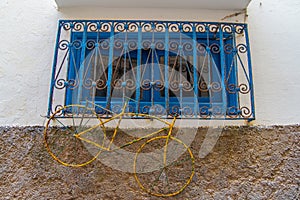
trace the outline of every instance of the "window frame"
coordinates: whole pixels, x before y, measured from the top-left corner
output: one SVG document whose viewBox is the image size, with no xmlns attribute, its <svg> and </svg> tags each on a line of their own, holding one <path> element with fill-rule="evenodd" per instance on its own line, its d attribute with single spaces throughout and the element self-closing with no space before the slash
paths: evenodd
<svg viewBox="0 0 300 200">
<path fill-rule="evenodd" d="M 60 48 L 60 39 L 61 33 L 60 33 L 63 29 L 68 30 L 74 29 L 76 34 L 82 34 L 82 38 L 87 37 L 86 29 L 89 23 L 101 24 L 102 23 L 109 23 L 113 24 L 120 23 L 148 23 L 154 25 L 160 23 L 164 23 L 172 25 L 175 24 L 179 27 L 185 24 L 201 24 L 205 28 L 205 32 L 196 33 L 197 40 L 208 33 L 209 37 L 212 35 L 219 35 L 219 40 L 225 41 L 220 47 L 222 52 L 226 45 L 232 45 L 234 49 L 228 54 L 220 53 L 220 68 L 231 65 L 230 62 L 237 62 L 233 60 L 238 58 L 235 58 L 235 53 L 240 50 L 236 50 L 238 46 L 234 46 L 235 41 L 235 37 L 233 36 L 235 33 L 239 34 L 236 30 L 237 28 L 242 27 L 245 40 L 245 45 L 247 57 L 247 70 L 243 69 L 247 77 L 249 88 L 247 89 L 250 97 L 250 107 L 248 109 L 251 114 L 241 114 L 244 107 L 241 107 L 240 103 L 239 94 L 241 90 L 246 93 L 241 87 L 243 84 L 239 85 L 237 70 L 234 68 L 229 80 L 230 84 L 231 84 L 237 87 L 232 90 L 232 93 L 228 92 L 231 90 L 226 88 L 226 94 L 229 96 L 226 101 L 227 105 L 226 108 L 233 107 L 237 107 L 231 111 L 226 111 L 226 116 L 229 116 L 230 119 L 246 119 L 251 120 L 255 119 L 254 100 L 254 94 L 252 76 L 252 70 L 250 52 L 249 38 L 246 24 L 232 23 L 201 22 L 178 22 L 166 21 L 162 22 L 150 21 L 124 21 L 118 20 L 114 21 L 100 20 L 60 20 L 59 25 L 57 37 L 56 49 L 54 59 L 52 76 L 50 90 L 48 110 L 48 117 L 52 111 L 53 107 L 53 94 L 58 80 L 56 74 L 56 67 L 58 58 L 57 54 Z M 71 103 L 70 97 L 70 93 L 67 88 L 65 91 L 65 97 L 64 104 L 67 105 Z M 81 33 L 74 28 L 77 23 L 85 24 L 85 28 Z M 214 33 L 210 31 L 211 27 L 209 26 L 216 27 L 223 27 Z M 190 32 L 188 33 L 183 33 L 195 38 L 194 32 Z M 71 38 L 69 43 L 73 41 L 74 34 L 71 32 Z M 68 71 L 67 81 L 72 76 L 72 72 L 71 75 Z M 101 34 L 106 34 L 112 36 L 111 32 L 106 32 Z M 213 117 L 201 117 L 197 119 L 205 119 Z M 226 41 L 229 37 L 232 37 L 231 42 Z M 78 51 L 79 60 L 81 60 L 82 53 L 81 55 Z M 222 74 L 222 84 L 225 84 L 223 79 L 224 74 Z M 230 27 L 231 31 L 227 32 L 228 27 Z M 68 86 L 65 80 L 64 87 Z M 70 24 L 70 27 L 66 27 L 66 24 Z M 233 61 L 229 61 L 231 56 Z M 202 105 L 206 106 L 205 101 Z M 105 100 L 104 96 L 101 100 Z M 249 113 L 247 110 L 243 112 Z M 207 103 L 208 108 L 210 103 Z M 113 34 L 116 33 L 112 30 Z M 198 107 L 201 105 L 199 103 Z"/>
</svg>

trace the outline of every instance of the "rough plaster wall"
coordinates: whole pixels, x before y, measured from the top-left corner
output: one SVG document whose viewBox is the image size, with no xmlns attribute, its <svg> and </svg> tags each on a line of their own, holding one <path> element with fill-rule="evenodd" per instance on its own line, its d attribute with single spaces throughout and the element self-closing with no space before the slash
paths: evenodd
<svg viewBox="0 0 300 200">
<path fill-rule="evenodd" d="M 0 36 L 0 115 L 0 125 L 44 125 L 44 118 L 39 116 L 46 114 L 50 75 L 52 64 L 53 53 L 58 19 L 153 19 L 176 20 L 219 21 L 224 17 L 230 15 L 233 11 L 184 10 L 176 9 L 128 9 L 124 10 L 116 8 L 68 9 L 56 10 L 54 0 L 31 0 L 17 1 L 1 0 L 0 5 L 0 23 L 1 27 Z M 284 1 L 274 0 L 252 0 L 249 6 L 247 23 L 249 23 L 255 86 L 257 120 L 254 124 L 294 124 L 299 123 L 300 110 L 298 104 L 300 84 L 297 80 L 300 70 L 297 59 L 300 55 L 300 50 L 293 47 L 300 46 L 300 38 L 295 34 L 300 31 L 296 20 L 300 18 L 300 6 L 298 0 L 288 0 Z M 244 16 L 240 15 L 236 17 L 227 18 L 226 21 L 243 22 Z"/>
<path fill-rule="evenodd" d="M 295 200 L 300 198 L 300 127 L 286 126 L 288 127 L 254 128 L 245 127 L 235 128 L 226 128 L 211 153 L 202 159 L 197 156 L 207 130 L 203 128 L 198 130 L 198 134 L 191 146 L 192 151 L 195 156 L 196 169 L 195 167 L 196 176 L 185 191 L 172 199 L 207 200 L 217 199 L 240 200 Z M 159 199 L 148 195 L 140 191 L 132 174 L 121 172 L 107 167 L 97 160 L 85 167 L 79 168 L 65 167 L 52 160 L 43 146 L 42 127 L 6 128 L 0 127 L 0 199 L 99 199 L 108 200 L 112 199 L 141 200 Z"/>
</svg>

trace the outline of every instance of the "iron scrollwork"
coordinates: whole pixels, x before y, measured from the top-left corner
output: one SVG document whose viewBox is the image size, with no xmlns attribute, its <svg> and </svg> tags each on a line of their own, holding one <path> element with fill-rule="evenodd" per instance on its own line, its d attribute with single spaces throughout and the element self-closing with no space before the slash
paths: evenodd
<svg viewBox="0 0 300 200">
<path fill-rule="evenodd" d="M 110 102 L 115 96 L 122 99 L 127 94 L 136 100 L 130 104 L 130 110 L 149 114 L 152 105 L 163 103 L 168 117 L 176 116 L 184 118 L 213 119 L 225 118 L 234 119 L 255 119 L 252 74 L 249 41 L 246 24 L 232 23 L 199 22 L 124 20 L 60 20 L 59 25 L 59 32 L 56 45 L 50 91 L 48 116 L 60 108 L 76 96 L 78 103 L 90 98 L 93 102 L 103 97 L 99 105 L 107 104 L 103 106 L 115 112 L 120 112 L 121 104 L 114 105 Z M 96 113 L 102 116 L 108 116 L 108 112 L 100 106 L 95 106 Z M 60 102 L 58 96 L 63 93 L 67 95 L 65 99 Z M 193 99 L 193 106 L 186 104 L 186 99 Z M 215 106 L 213 101 L 221 102 L 223 105 Z M 65 117 L 65 113 L 60 113 L 61 117 Z M 196 110 L 194 104 L 198 105 Z M 224 112 L 224 104 L 226 108 Z"/>
</svg>

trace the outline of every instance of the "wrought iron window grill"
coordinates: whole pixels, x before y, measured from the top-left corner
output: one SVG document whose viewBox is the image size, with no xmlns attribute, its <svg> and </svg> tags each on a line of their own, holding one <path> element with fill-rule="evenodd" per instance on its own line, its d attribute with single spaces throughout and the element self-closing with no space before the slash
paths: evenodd
<svg viewBox="0 0 300 200">
<path fill-rule="evenodd" d="M 97 114 L 108 117 L 112 114 L 107 111 L 119 112 L 127 97 L 131 99 L 128 105 L 129 112 L 144 113 L 160 113 L 167 118 L 176 115 L 181 118 L 210 119 L 244 119 L 251 120 L 255 119 L 253 82 L 248 31 L 247 24 L 235 23 L 154 21 L 64 20 L 59 20 L 57 38 L 54 56 L 49 98 L 48 117 L 56 110 L 65 105 L 76 104 L 94 104 Z M 60 117 L 68 117 L 63 112 Z"/>
</svg>

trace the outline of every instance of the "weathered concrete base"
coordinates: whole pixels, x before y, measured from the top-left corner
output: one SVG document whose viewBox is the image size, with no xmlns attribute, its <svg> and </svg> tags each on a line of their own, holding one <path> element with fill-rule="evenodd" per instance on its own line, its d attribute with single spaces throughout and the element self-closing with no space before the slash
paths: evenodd
<svg viewBox="0 0 300 200">
<path fill-rule="evenodd" d="M 225 127 L 223 132 L 212 152 L 204 158 L 199 158 L 198 153 L 206 133 L 206 128 L 199 128 L 198 133 L 191 147 L 196 159 L 196 176 L 191 184 L 187 187 L 185 191 L 174 198 L 175 199 L 252 199 L 300 199 L 300 126 L 290 126 L 282 127 L 270 127 L 270 128 L 250 127 Z M 97 160 L 86 167 L 76 168 L 65 167 L 54 161 L 47 152 L 43 143 L 43 127 L 1 127 L 0 132 L 0 199 L 126 199 L 130 200 L 143 199 L 159 199 L 150 196 L 139 189 L 132 174 L 111 169 Z"/>
</svg>

